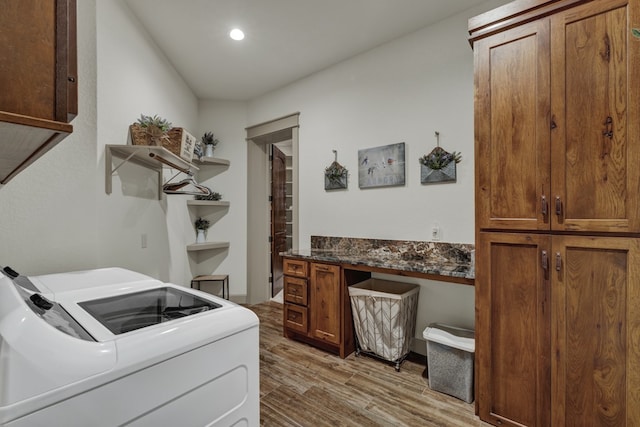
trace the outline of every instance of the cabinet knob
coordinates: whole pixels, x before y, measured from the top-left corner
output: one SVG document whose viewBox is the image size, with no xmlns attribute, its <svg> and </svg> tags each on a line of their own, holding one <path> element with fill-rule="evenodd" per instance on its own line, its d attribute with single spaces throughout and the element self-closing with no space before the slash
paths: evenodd
<svg viewBox="0 0 640 427">
<path fill-rule="evenodd" d="M 72 83 L 75 83 L 76 82 L 76 78 L 73 76 L 68 76 L 68 81 Z"/>
</svg>

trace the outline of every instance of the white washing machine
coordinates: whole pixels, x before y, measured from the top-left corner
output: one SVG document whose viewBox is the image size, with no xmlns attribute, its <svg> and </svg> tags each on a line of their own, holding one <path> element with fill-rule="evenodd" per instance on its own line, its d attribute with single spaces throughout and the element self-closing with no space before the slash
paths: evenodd
<svg viewBox="0 0 640 427">
<path fill-rule="evenodd" d="M 0 274 L 0 426 L 58 426 L 259 426 L 259 324 L 256 315 L 247 309 L 209 294 L 157 280 L 125 269 L 112 268 L 28 277 L 20 275 L 5 267 Z"/>
</svg>

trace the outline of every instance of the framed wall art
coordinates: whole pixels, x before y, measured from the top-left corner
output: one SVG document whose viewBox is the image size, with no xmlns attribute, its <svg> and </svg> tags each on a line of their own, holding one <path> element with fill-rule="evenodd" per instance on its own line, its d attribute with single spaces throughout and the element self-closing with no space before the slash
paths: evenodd
<svg viewBox="0 0 640 427">
<path fill-rule="evenodd" d="M 358 153 L 358 169 L 359 189 L 369 188 L 405 185 L 405 142 L 359 150 Z"/>
</svg>

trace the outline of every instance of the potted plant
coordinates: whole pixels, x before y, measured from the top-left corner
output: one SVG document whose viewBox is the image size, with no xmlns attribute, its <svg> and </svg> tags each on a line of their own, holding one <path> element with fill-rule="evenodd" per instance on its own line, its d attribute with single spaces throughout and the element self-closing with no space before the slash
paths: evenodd
<svg viewBox="0 0 640 427">
<path fill-rule="evenodd" d="M 214 201 L 218 201 L 222 199 L 222 195 L 219 193 L 212 191 L 207 195 L 195 195 L 195 199 L 197 200 Z"/>
<path fill-rule="evenodd" d="M 200 217 L 195 221 L 196 232 L 197 231 L 196 243 L 204 243 L 206 240 L 205 236 L 205 232 L 207 231 L 210 226 L 210 221 L 207 220 Z"/>
<path fill-rule="evenodd" d="M 142 114 L 140 117 L 132 127 L 132 138 L 134 145 L 148 145 L 163 146 L 163 140 L 169 140 L 168 132 L 172 127 L 171 123 L 158 115 L 150 116 Z"/>
<path fill-rule="evenodd" d="M 325 190 L 340 189 L 347 188 L 347 179 L 348 173 L 347 169 L 336 161 L 334 161 L 329 167 L 325 168 Z"/>
<path fill-rule="evenodd" d="M 201 141 L 205 146 L 205 156 L 208 157 L 213 157 L 214 148 L 216 147 L 219 142 L 219 140 L 215 138 L 214 134 L 211 132 L 207 132 L 202 136 Z"/>
<path fill-rule="evenodd" d="M 419 158 L 419 161 L 421 165 L 421 183 L 427 183 L 453 181 L 456 181 L 456 164 L 461 161 L 461 153 L 457 152 L 450 153 L 438 146 L 430 152 L 430 153 Z"/>
</svg>

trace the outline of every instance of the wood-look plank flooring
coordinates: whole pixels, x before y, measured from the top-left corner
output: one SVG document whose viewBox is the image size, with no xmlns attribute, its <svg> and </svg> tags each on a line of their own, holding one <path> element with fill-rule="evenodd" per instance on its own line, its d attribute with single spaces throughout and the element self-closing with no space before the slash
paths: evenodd
<svg viewBox="0 0 640 427">
<path fill-rule="evenodd" d="M 447 426 L 489 426 L 478 419 L 474 414 L 474 405 L 431 390 L 426 379 L 422 377 L 425 367 L 425 360 L 406 360 L 398 373 L 393 366 L 363 355 L 357 357 L 353 354 L 344 359 L 308 345 L 284 338 L 282 332 L 282 305 L 272 301 L 247 307 L 256 313 L 260 319 L 260 378 L 261 426 L 315 427 L 328 426 Z"/>
</svg>

